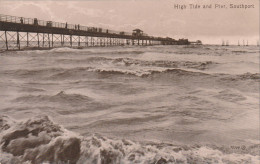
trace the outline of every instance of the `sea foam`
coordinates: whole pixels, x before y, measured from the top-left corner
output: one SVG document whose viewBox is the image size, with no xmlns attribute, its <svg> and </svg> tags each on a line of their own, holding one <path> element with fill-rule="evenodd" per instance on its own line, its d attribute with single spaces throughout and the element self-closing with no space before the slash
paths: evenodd
<svg viewBox="0 0 260 164">
<path fill-rule="evenodd" d="M 260 162 L 258 155 L 227 152 L 205 146 L 179 146 L 168 144 L 155 143 L 153 144 L 141 144 L 133 141 L 122 139 L 113 139 L 98 135 L 86 136 L 81 136 L 65 129 L 61 126 L 55 123 L 47 116 L 41 115 L 22 121 L 15 121 L 7 116 L 0 116 L 0 126 L 1 134 L 0 138 L 1 148 L 0 155 L 0 163 L 4 164 L 15 163 L 33 164 L 44 163 L 60 163 L 81 164 L 86 163 L 109 164 L 119 164 L 124 163 L 128 164 L 133 163 L 157 164 L 176 163 L 255 163 Z"/>
</svg>

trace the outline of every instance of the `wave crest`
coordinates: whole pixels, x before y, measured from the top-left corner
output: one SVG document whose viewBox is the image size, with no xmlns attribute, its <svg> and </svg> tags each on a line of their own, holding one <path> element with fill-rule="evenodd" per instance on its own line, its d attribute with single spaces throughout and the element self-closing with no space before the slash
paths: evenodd
<svg viewBox="0 0 260 164">
<path fill-rule="evenodd" d="M 226 153 L 217 149 L 204 146 L 176 146 L 168 144 L 141 144 L 128 140 L 124 140 L 110 139 L 99 135 L 95 135 L 87 137 L 83 137 L 69 131 L 54 123 L 46 116 L 37 116 L 26 121 L 18 122 L 12 121 L 8 116 L 0 116 L 0 121 L 1 137 L 0 135 L 1 151 L 0 162 L 4 164 L 15 163 L 31 163 L 35 164 L 44 162 L 51 163 L 73 163 L 71 164 L 96 163 L 100 164 L 104 163 L 108 164 L 131 163 L 143 163 L 147 164 L 158 163 L 162 164 L 171 163 L 255 163 L 259 162 L 259 156 L 257 155 L 233 153 L 232 152 Z"/>
</svg>

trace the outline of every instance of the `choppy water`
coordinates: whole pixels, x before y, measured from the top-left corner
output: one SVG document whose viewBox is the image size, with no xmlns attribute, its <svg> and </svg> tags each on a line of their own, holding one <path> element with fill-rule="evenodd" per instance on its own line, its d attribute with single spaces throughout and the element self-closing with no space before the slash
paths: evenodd
<svg viewBox="0 0 260 164">
<path fill-rule="evenodd" d="M 0 163 L 39 163 L 43 162 L 82 163 L 204 163 L 256 163 L 260 161 L 259 150 L 259 48 L 252 46 L 246 47 L 196 46 L 153 46 L 151 47 L 116 47 L 79 49 L 61 48 L 49 50 L 41 50 L 0 53 L 0 134 L 1 150 Z"/>
</svg>

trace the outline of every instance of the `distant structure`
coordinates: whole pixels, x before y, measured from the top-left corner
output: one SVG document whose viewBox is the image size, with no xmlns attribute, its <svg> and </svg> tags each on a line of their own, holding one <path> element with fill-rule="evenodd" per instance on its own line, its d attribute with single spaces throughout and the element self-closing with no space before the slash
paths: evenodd
<svg viewBox="0 0 260 164">
<path fill-rule="evenodd" d="M 226 41 L 222 40 L 222 46 L 225 46 L 225 42 Z"/>
<path fill-rule="evenodd" d="M 222 46 L 229 46 L 229 41 L 227 39 L 226 43 L 223 39 L 222 42 Z"/>
<path fill-rule="evenodd" d="M 42 48 L 65 47 L 74 47 L 79 48 L 93 46 L 111 46 L 134 45 L 139 45 L 143 46 L 154 45 L 187 45 L 196 43 L 197 44 L 202 44 L 202 41 L 191 42 L 187 39 L 180 39 L 176 40 L 172 38 L 168 37 L 156 37 L 148 35 L 139 29 L 134 29 L 132 33 L 122 31 L 120 32 L 102 28 L 92 27 L 83 26 L 79 24 L 72 24 L 49 21 L 38 20 L 37 18 L 27 18 L 4 15 L 0 15 L 0 49 L 11 50 L 17 50 L 29 48 Z"/>
<path fill-rule="evenodd" d="M 143 33 L 143 31 L 139 29 L 134 29 L 132 35 L 135 36 L 149 36 L 147 34 Z"/>
<path fill-rule="evenodd" d="M 202 45 L 202 41 L 198 40 L 194 42 L 190 42 L 190 44 L 195 45 Z"/>
</svg>

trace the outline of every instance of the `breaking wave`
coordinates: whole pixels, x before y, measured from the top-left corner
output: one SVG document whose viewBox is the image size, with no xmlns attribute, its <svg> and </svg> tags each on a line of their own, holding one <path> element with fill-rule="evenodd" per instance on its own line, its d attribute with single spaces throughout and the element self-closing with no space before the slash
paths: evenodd
<svg viewBox="0 0 260 164">
<path fill-rule="evenodd" d="M 69 63 L 80 64 L 87 64 L 85 63 L 91 64 L 95 64 L 121 66 L 132 67 L 130 66 L 149 67 L 153 67 L 172 68 L 181 68 L 179 67 L 186 68 L 191 68 L 200 70 L 204 70 L 214 66 L 218 64 L 218 63 L 210 61 L 200 62 L 182 61 L 178 61 L 158 60 L 152 61 L 133 59 L 135 58 L 127 58 L 129 57 L 121 58 L 123 57 L 113 58 L 105 57 L 101 56 L 103 57 L 89 57 L 85 59 L 60 59 L 57 61 L 65 64 Z"/>
<path fill-rule="evenodd" d="M 42 115 L 30 119 L 18 122 L 7 116 L 0 116 L 0 127 L 1 137 L 0 135 L 1 150 L 0 163 L 4 164 L 15 163 L 30 163 L 34 164 L 43 163 L 67 163 L 76 164 L 95 163 L 100 164 L 104 163 L 108 164 L 131 163 L 159 164 L 174 163 L 257 163 L 260 161 L 258 153 L 259 145 L 254 145 L 246 148 L 240 151 L 235 152 L 229 148 L 212 146 L 202 146 L 198 145 L 188 146 L 187 145 L 181 146 L 169 144 L 157 143 L 139 143 L 132 141 L 123 139 L 121 140 L 108 138 L 97 134 L 90 136 L 81 136 L 68 130 L 53 122 L 48 116 Z"/>
<path fill-rule="evenodd" d="M 230 74 L 216 73 L 211 73 L 205 72 L 198 70 L 181 68 L 177 67 L 176 68 L 164 67 L 152 67 L 154 66 L 140 67 L 136 65 L 124 68 L 112 67 L 108 66 L 96 67 L 86 67 L 64 68 L 51 68 L 47 69 L 29 70 L 23 70 L 13 71 L 9 70 L 4 73 L 13 76 L 17 76 L 23 78 L 37 77 L 40 79 L 60 80 L 64 79 L 83 78 L 87 78 L 91 73 L 97 73 L 101 75 L 109 75 L 113 76 L 120 75 L 131 75 L 139 77 L 148 77 L 152 76 L 156 74 L 169 74 L 179 76 L 207 76 L 218 77 L 225 81 L 226 80 L 230 81 L 245 80 L 251 79 L 252 80 L 259 80 L 259 73 L 249 73 L 249 72 L 242 74 L 234 75 Z M 203 63 L 198 66 L 205 65 L 209 65 Z M 188 65 L 190 64 L 185 64 Z"/>
<path fill-rule="evenodd" d="M 88 102 L 93 100 L 92 99 L 86 96 L 85 96 L 78 94 L 67 94 L 63 91 L 62 91 L 57 94 L 53 96 L 45 95 L 40 95 L 36 96 L 32 95 L 20 97 L 17 98 L 13 101 L 19 102 L 23 101 L 24 102 L 30 101 L 35 102 L 55 102 L 64 103 L 68 102 L 76 104 L 84 102 Z"/>
</svg>

